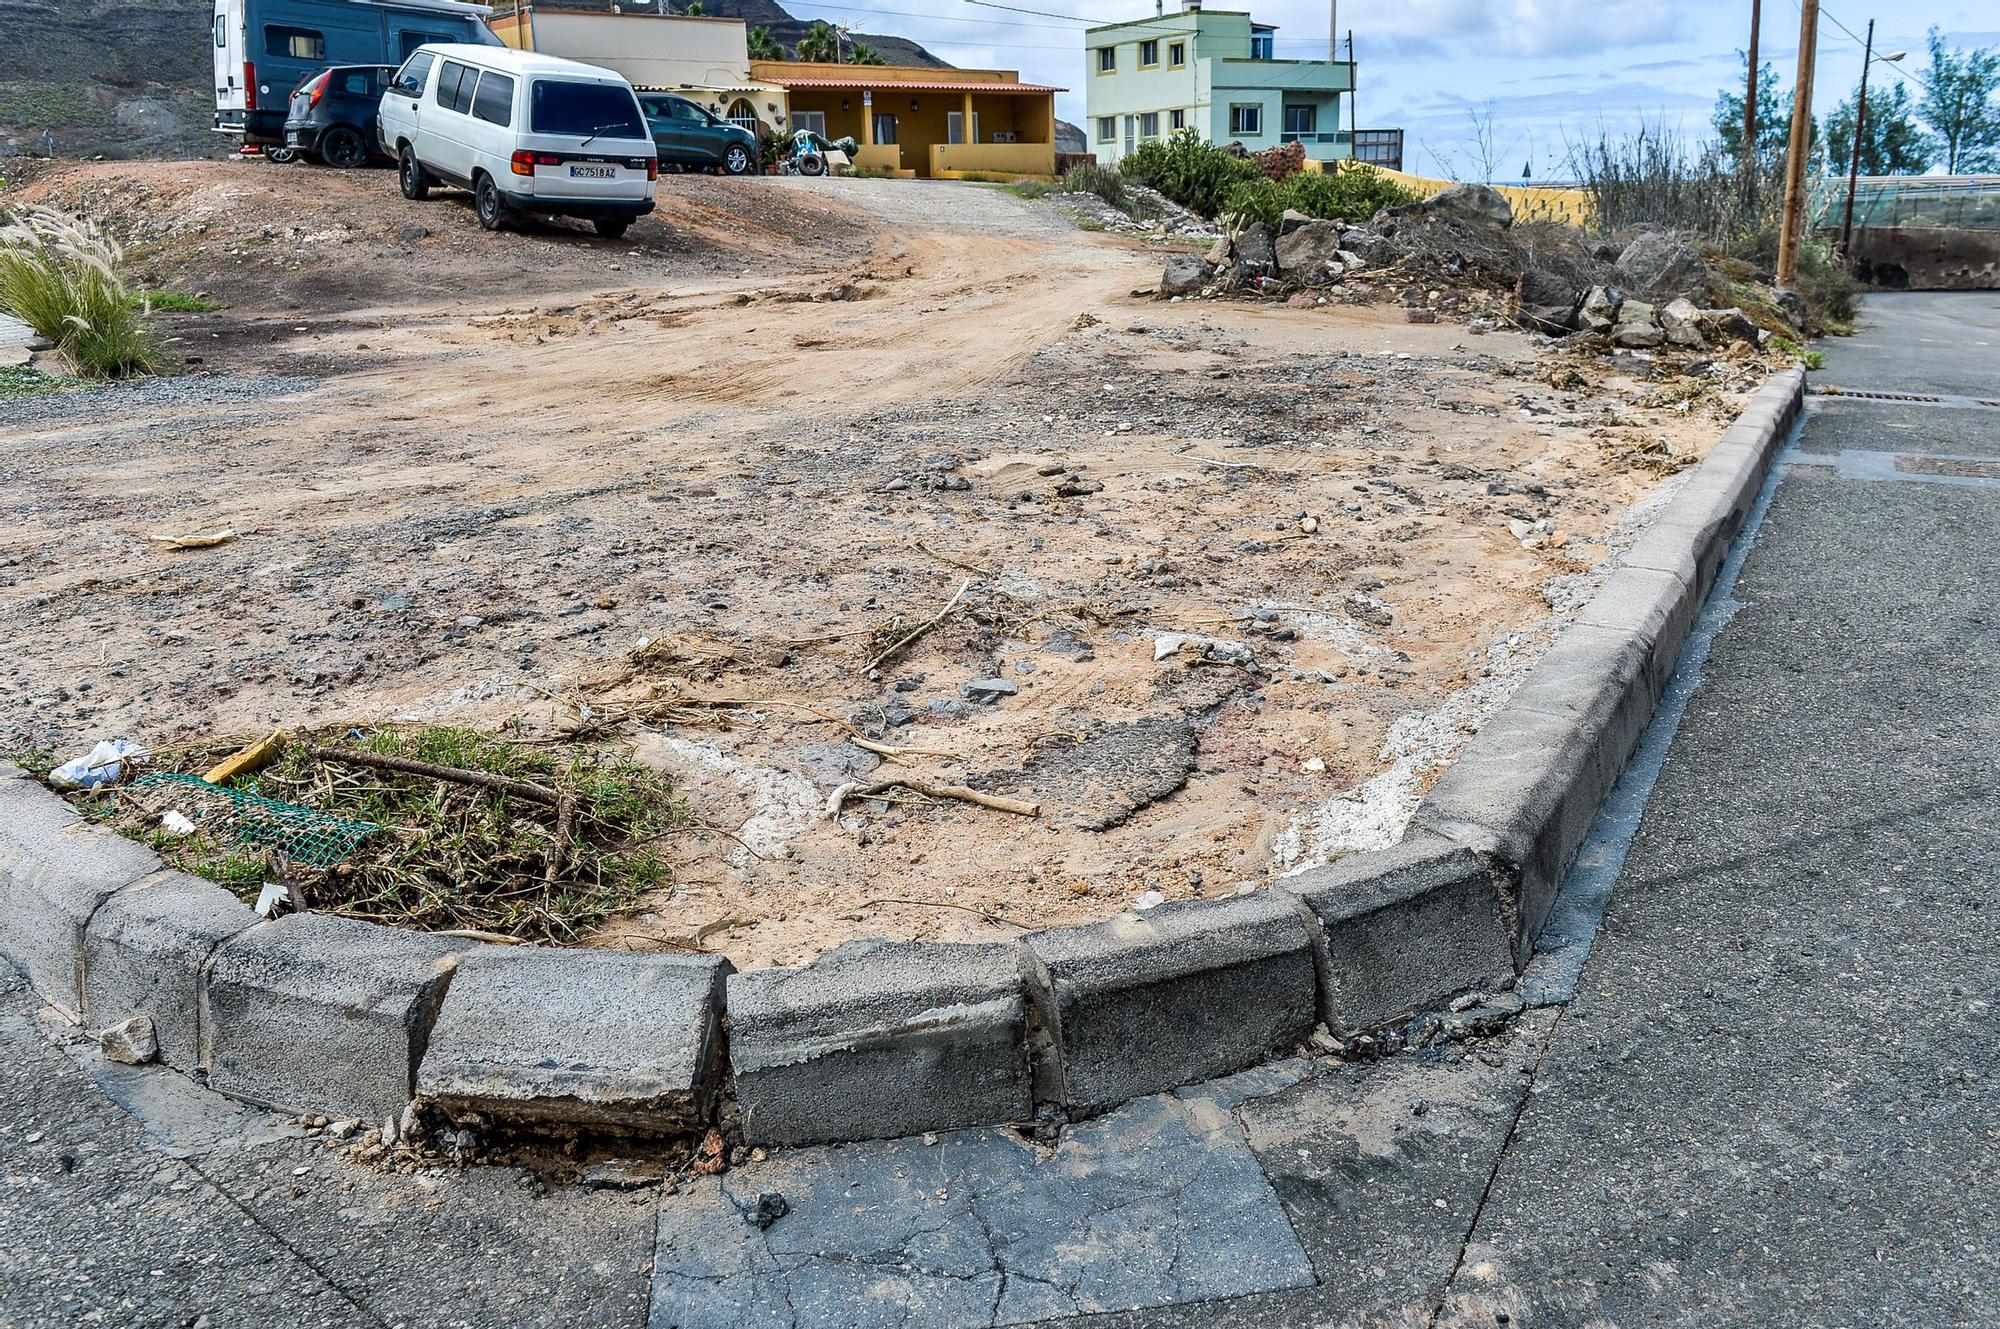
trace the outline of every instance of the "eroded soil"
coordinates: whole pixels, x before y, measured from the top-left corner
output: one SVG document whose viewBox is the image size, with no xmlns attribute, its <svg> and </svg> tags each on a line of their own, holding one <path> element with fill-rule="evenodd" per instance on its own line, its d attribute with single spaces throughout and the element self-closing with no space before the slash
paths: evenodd
<svg viewBox="0 0 2000 1329">
<path fill-rule="evenodd" d="M 0 404 L 0 618 L 16 647 L 0 680 L 0 748 L 72 749 L 115 733 L 160 744 L 289 726 L 405 719 L 513 726 L 521 736 L 624 744 L 680 777 L 709 834 L 686 838 L 676 887 L 599 938 L 623 946 L 707 946 L 746 966 L 802 961 L 850 936 L 984 939 L 1112 914 L 1145 890 L 1176 898 L 1229 892 L 1288 867 L 1394 837 L 1409 806 L 1586 593 L 1592 570 L 1642 519 L 1662 471 L 1704 453 L 1734 398 L 1550 364 L 1524 336 L 1404 322 L 1400 308 L 1153 301 L 1160 256 L 990 188 L 890 181 L 663 180 L 661 212 L 615 245 L 561 225 L 484 235 L 460 199 L 406 203 L 390 177 L 227 162 L 82 167 L 42 176 L 28 195 L 112 212 L 134 230 L 153 279 L 222 300 L 222 312 L 170 320 L 201 376 Z M 1033 817 L 896 789 L 865 799 L 852 790 L 901 776 L 1039 804 Z M 175 553 L 148 536 L 227 530 L 231 543 Z"/>
</svg>

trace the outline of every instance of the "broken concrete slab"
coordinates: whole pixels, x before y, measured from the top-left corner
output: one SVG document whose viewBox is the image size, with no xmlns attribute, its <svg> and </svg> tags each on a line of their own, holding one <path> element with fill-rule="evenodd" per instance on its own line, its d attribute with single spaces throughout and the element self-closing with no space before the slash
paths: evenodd
<svg viewBox="0 0 2000 1329">
<path fill-rule="evenodd" d="M 840 946 L 809 966 L 732 974 L 726 982 L 736 1092 L 746 1138 L 760 1143 L 797 1144 L 875 1138 L 1026 1120 L 1034 1113 L 1022 984 L 1012 946 L 866 941 Z"/>
<path fill-rule="evenodd" d="M 903 1326 L 996 1326 L 1217 1299 L 1314 1284 L 1313 1270 L 1228 1107 L 1194 1094 L 1149 1097 L 1066 1132 L 1054 1150 L 1042 1151 L 1007 1131 L 983 1130 L 792 1151 L 683 1186 L 660 1203 L 650 1324 L 678 1329 L 896 1329 Z M 786 1213 L 765 1227 L 754 1221 L 761 1195 L 783 1195 Z"/>
<path fill-rule="evenodd" d="M 474 943 L 395 929 L 324 914 L 302 913 L 260 924 L 230 938 L 217 949 L 203 986 L 203 1057 L 211 1088 L 266 1107 L 381 1120 L 400 1113 L 411 1099 L 416 1069 L 456 956 Z"/>
<path fill-rule="evenodd" d="M 175 871 L 162 870 L 113 895 L 94 915 L 85 934 L 85 1022 L 98 1029 L 133 1016 L 147 1016 L 154 1024 L 162 1062 L 178 1071 L 193 1072 L 200 1063 L 199 1021 L 202 969 L 223 940 L 259 923 L 255 912 L 230 892 L 211 882 Z"/>
<path fill-rule="evenodd" d="M 1044 818 L 1051 824 L 1098 832 L 1122 825 L 1136 812 L 1184 788 L 1196 765 L 1199 747 L 1193 723 L 1182 715 L 1159 715 L 1099 728 L 1079 738 L 1055 735 L 1019 769 L 994 772 L 980 778 L 980 785 L 1026 790 L 1043 805 Z"/>
<path fill-rule="evenodd" d="M 462 955 L 438 1011 L 417 1071 L 417 1096 L 453 1117 L 469 1114 L 512 1123 L 556 1122 L 653 1134 L 694 1129 L 705 1123 L 720 1080 L 718 1051 L 722 982 L 732 967 L 722 957 L 487 945 Z"/>
<path fill-rule="evenodd" d="M 1037 1096 L 1084 1115 L 1133 1097 L 1238 1070 L 1299 1042 L 1317 1018 L 1316 966 L 1304 922 L 1289 897 L 1262 893 L 1210 901 L 1176 902 L 1092 925 L 1030 933 L 1019 941 L 1032 1009 L 1049 1042 L 1037 1068 Z"/>
<path fill-rule="evenodd" d="M 1463 846 L 1420 832 L 1387 849 L 1357 855 L 1280 879 L 1273 888 L 1295 898 L 1309 913 L 1320 980 L 1320 1018 L 1335 1032 L 1366 1031 L 1440 1005 L 1458 993 L 1495 986 L 1514 973 L 1511 901 L 1504 896 L 1500 877 Z"/>
<path fill-rule="evenodd" d="M 82 1021 L 84 1006 L 84 933 L 91 916 L 112 894 L 161 868 L 159 857 L 143 845 L 86 822 L 68 802 L 30 779 L 0 780 L 0 955 L 19 965 L 40 997 L 73 1021 Z"/>
</svg>

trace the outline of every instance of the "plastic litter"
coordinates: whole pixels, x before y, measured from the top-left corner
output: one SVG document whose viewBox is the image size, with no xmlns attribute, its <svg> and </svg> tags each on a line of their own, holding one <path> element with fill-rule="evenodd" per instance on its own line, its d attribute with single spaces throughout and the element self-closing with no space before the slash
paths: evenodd
<svg viewBox="0 0 2000 1329">
<path fill-rule="evenodd" d="M 197 829 L 195 823 L 177 810 L 168 810 L 162 818 L 160 825 L 161 830 L 176 835 L 189 835 Z"/>
<path fill-rule="evenodd" d="M 47 773 L 50 782 L 61 789 L 93 789 L 116 784 L 123 776 L 125 763 L 143 761 L 149 754 L 143 745 L 120 738 L 100 741 L 86 754 L 61 764 Z"/>
<path fill-rule="evenodd" d="M 1153 909 L 1164 903 L 1164 897 L 1162 893 L 1156 890 L 1148 890 L 1136 896 L 1133 907 L 1136 911 L 1143 912 Z"/>
</svg>

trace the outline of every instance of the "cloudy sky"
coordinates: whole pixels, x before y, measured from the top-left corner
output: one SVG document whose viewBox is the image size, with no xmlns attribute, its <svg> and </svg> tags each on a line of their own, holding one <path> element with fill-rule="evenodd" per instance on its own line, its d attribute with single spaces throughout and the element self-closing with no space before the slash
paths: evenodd
<svg viewBox="0 0 2000 1329">
<path fill-rule="evenodd" d="M 1737 52 L 1747 44 L 1750 0 L 1337 0 L 1342 37 L 1351 27 L 1359 59 L 1361 125 L 1406 128 L 1406 169 L 1441 174 L 1464 171 L 1476 154 L 1472 118 L 1492 109 L 1494 156 L 1506 162 L 1497 178 L 1513 178 L 1531 161 L 1536 179 L 1562 176 L 1567 144 L 1606 127 L 1617 131 L 1660 121 L 1705 136 L 1718 87 L 1741 77 Z M 1086 23 L 1146 17 L 1153 0 L 1005 0 L 1027 14 L 961 0 L 855 0 L 849 4 L 784 1 L 795 14 L 914 37 L 957 65 L 1019 68 L 1028 79 L 1078 89 L 1059 98 L 1059 114 L 1076 123 L 1084 119 L 1080 30 Z M 1905 0 L 1876 14 L 1878 50 L 1910 49 L 1905 68 L 1922 75 L 1925 29 L 1935 23 L 1961 45 L 2000 45 L 2000 4 L 1993 0 Z M 1824 111 L 1849 93 L 1859 73 L 1862 50 L 1831 19 L 1861 33 L 1870 15 L 1862 0 L 1839 0 L 1823 11 L 1815 104 Z M 1324 0 L 1252 0 L 1257 20 L 1279 24 L 1279 57 L 1324 59 L 1330 7 Z M 1788 90 L 1797 56 L 1799 11 L 1795 0 L 1765 0 L 1761 55 L 1776 65 Z M 1209 0 L 1213 8 L 1242 8 L 1241 0 Z M 1895 78 L 1878 65 L 1876 78 Z"/>
</svg>

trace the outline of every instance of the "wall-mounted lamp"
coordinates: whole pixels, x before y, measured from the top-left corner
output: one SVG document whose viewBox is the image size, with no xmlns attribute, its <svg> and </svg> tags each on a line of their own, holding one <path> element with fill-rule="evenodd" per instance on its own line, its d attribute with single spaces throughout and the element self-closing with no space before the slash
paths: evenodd
<svg viewBox="0 0 2000 1329">
<path fill-rule="evenodd" d="M 910 103 L 910 109 L 913 113 L 919 110 L 919 104 L 918 99 L 913 98 Z"/>
<path fill-rule="evenodd" d="M 840 105 L 840 109 L 844 112 L 851 111 L 851 105 L 849 99 L 843 98 Z"/>
</svg>

